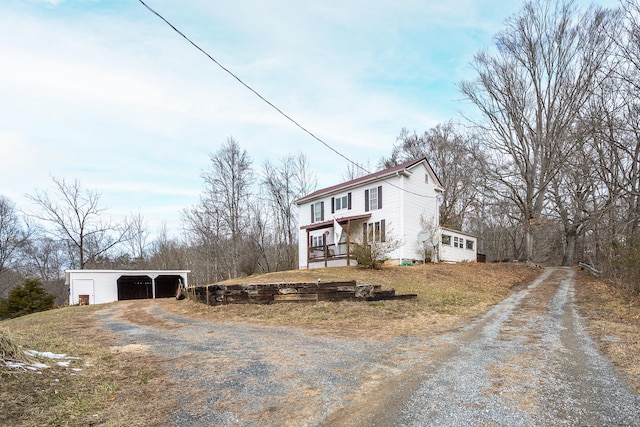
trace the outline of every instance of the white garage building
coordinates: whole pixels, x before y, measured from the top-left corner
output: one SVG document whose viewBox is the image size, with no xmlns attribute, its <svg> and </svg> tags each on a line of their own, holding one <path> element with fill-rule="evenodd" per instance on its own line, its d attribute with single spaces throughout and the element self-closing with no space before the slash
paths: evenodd
<svg viewBox="0 0 640 427">
<path fill-rule="evenodd" d="M 188 274 L 191 270 L 65 270 L 65 283 L 69 288 L 69 305 L 86 304 L 96 304 L 107 303 L 122 300 L 156 298 L 175 297 L 178 285 L 188 286 Z"/>
</svg>

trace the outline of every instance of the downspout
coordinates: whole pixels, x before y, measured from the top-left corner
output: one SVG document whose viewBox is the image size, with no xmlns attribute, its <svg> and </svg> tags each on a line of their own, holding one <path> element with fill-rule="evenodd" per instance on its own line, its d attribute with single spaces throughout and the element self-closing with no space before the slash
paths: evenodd
<svg viewBox="0 0 640 427">
<path fill-rule="evenodd" d="M 401 185 L 400 186 L 400 230 L 404 235 L 404 192 L 405 194 L 404 187 L 404 175 L 401 176 L 399 171 L 396 171 L 396 174 L 400 180 Z M 402 255 L 404 255 L 404 245 L 398 250 L 400 251 L 399 256 L 399 264 L 402 265 L 403 258 Z"/>
</svg>

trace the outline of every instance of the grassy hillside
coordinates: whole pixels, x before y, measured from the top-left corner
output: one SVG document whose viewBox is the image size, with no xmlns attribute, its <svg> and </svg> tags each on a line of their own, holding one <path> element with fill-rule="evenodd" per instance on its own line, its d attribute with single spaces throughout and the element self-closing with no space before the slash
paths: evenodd
<svg viewBox="0 0 640 427">
<path fill-rule="evenodd" d="M 398 334 L 409 336 L 435 332 L 441 329 L 454 327 L 460 320 L 483 312 L 509 294 L 515 288 L 528 282 L 540 272 L 521 264 L 488 264 L 462 263 L 415 266 L 393 266 L 378 270 L 366 270 L 355 267 L 285 271 L 236 279 L 221 283 L 307 282 L 342 280 L 355 280 L 359 284 L 378 284 L 385 288 L 394 288 L 397 294 L 418 294 L 418 301 L 349 302 L 337 303 L 321 302 L 313 304 L 233 305 L 207 307 L 197 303 L 173 305 L 169 308 L 181 314 L 195 315 L 217 321 L 247 321 L 267 325 L 294 325 L 317 329 L 318 333 L 342 336 L 367 336 L 381 340 Z"/>
</svg>

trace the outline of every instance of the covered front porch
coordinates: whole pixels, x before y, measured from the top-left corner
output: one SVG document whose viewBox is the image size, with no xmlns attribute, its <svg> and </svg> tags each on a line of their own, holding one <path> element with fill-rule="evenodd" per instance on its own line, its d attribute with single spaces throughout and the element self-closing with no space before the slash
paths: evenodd
<svg viewBox="0 0 640 427">
<path fill-rule="evenodd" d="M 354 241 L 353 236 L 356 235 L 357 230 L 362 230 L 362 225 L 367 219 L 371 217 L 371 213 L 362 215 L 338 218 L 302 227 L 301 229 L 306 230 L 307 238 L 306 237 L 307 247 L 307 268 L 317 268 L 347 266 L 356 265 L 357 261 L 352 257 L 352 250 Z M 334 226 L 336 221 L 342 229 L 339 242 L 335 241 Z M 355 239 L 356 243 L 360 239 Z"/>
</svg>

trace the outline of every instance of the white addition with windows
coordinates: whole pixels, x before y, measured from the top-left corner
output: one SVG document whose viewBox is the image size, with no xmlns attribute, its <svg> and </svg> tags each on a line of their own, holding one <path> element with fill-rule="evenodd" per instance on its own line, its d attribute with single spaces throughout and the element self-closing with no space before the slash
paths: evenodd
<svg viewBox="0 0 640 427">
<path fill-rule="evenodd" d="M 477 239 L 473 236 L 463 233 L 459 231 L 441 227 L 441 235 L 439 251 L 439 255 L 440 261 L 447 262 L 475 262 L 477 258 Z"/>
</svg>

